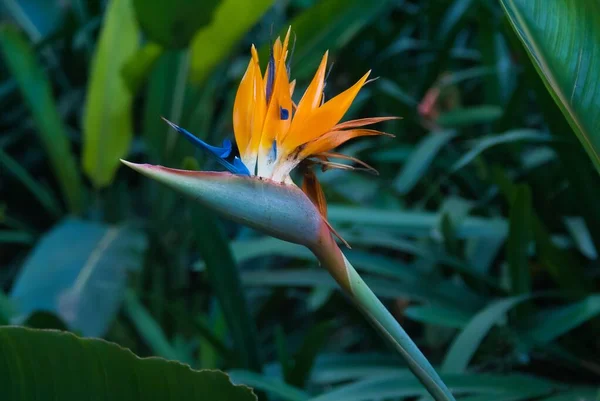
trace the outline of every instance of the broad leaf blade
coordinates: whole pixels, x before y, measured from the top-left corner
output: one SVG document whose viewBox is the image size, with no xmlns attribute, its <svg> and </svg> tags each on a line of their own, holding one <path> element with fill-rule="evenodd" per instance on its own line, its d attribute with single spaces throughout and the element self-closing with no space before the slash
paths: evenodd
<svg viewBox="0 0 600 401">
<path fill-rule="evenodd" d="M 600 87 L 596 83 L 600 66 L 598 47 L 600 40 L 600 3 L 596 1 L 557 1 L 549 2 L 545 0 L 500 0 L 512 26 L 524 45 L 532 61 L 543 81 L 598 170 L 600 170 Z"/>
<path fill-rule="evenodd" d="M 110 184 L 120 163 L 119 159 L 125 156 L 129 148 L 132 137 L 132 128 L 131 113 L 132 95 L 128 89 L 121 73 L 123 67 L 138 48 L 138 30 L 133 11 L 131 0 L 110 0 L 93 61 L 87 96 L 84 120 L 83 168 L 96 188 L 101 188 Z"/>
<path fill-rule="evenodd" d="M 128 270 L 139 267 L 143 253 L 146 247 L 145 238 L 141 233 L 124 227 L 114 227 L 72 219 L 67 219 L 43 237 L 24 264 L 11 292 L 11 296 L 18 309 L 18 315 L 14 320 L 21 322 L 34 312 L 40 310 L 53 312 L 60 316 L 72 329 L 76 329 L 89 336 L 100 336 L 104 334 L 119 308 L 125 288 Z M 64 244 L 69 244 L 67 251 Z"/>
<path fill-rule="evenodd" d="M 112 343 L 96 339 L 83 339 L 69 333 L 52 330 L 36 330 L 17 327 L 1 327 L 0 332 L 0 354 L 4 356 L 0 361 L 0 378 L 4 399 L 25 401 L 46 399 L 67 400 L 78 400 L 92 397 L 99 400 L 129 401 L 165 400 L 252 401 L 257 399 L 249 387 L 234 386 L 223 372 L 206 370 L 202 371 L 192 370 L 189 366 L 158 358 L 140 359 L 130 351 Z"/>
</svg>

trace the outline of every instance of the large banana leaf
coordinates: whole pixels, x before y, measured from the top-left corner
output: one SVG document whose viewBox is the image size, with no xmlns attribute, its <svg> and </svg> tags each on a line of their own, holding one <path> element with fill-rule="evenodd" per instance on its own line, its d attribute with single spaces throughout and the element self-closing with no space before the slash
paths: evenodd
<svg viewBox="0 0 600 401">
<path fill-rule="evenodd" d="M 152 400 L 253 401 L 257 398 L 247 386 L 234 386 L 223 372 L 212 370 L 197 371 L 184 364 L 159 358 L 139 358 L 130 351 L 115 344 L 98 339 L 84 339 L 67 332 L 51 330 L 39 330 L 10 326 L 0 328 L 0 382 L 3 400 L 25 401 L 42 400 L 104 400 L 119 401 Z"/>
<path fill-rule="evenodd" d="M 559 1 L 537 0 L 500 0 L 512 26 L 525 47 L 534 65 L 551 94 L 591 158 L 598 171 L 600 171 L 600 87 L 597 82 L 600 65 L 600 4 L 599 0 L 581 0 Z"/>
</svg>

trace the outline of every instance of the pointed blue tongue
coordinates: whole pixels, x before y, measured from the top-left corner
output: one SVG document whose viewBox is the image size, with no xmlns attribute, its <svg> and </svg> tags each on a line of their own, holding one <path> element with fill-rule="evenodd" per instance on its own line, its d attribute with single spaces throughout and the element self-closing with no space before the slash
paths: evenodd
<svg viewBox="0 0 600 401">
<path fill-rule="evenodd" d="M 210 145 L 198 138 L 190 132 L 163 118 L 163 120 L 178 132 L 184 135 L 184 137 L 198 147 L 208 152 L 212 156 L 224 167 L 232 173 L 242 175 L 250 175 L 249 170 L 237 156 L 233 158 L 233 164 L 225 159 L 230 156 L 232 149 L 232 144 L 230 140 L 224 139 L 222 147 L 219 147 Z"/>
</svg>

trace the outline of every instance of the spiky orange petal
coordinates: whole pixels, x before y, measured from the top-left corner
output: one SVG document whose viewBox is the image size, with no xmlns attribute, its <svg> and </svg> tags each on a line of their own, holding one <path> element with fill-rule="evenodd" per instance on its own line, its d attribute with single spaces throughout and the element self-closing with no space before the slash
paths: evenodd
<svg viewBox="0 0 600 401">
<path fill-rule="evenodd" d="M 400 119 L 402 117 L 390 116 L 386 116 L 384 117 L 376 117 L 366 118 L 351 120 L 338 124 L 333 127 L 333 130 L 338 130 L 362 127 L 375 124 L 381 122 L 392 120 Z"/>
<path fill-rule="evenodd" d="M 326 51 L 312 81 L 305 92 L 300 101 L 292 122 L 289 133 L 295 132 L 295 127 L 301 127 L 314 110 L 318 108 L 321 102 L 324 86 L 324 81 L 326 70 L 328 55 Z"/>
<path fill-rule="evenodd" d="M 293 125 L 285 139 L 284 145 L 285 149 L 292 151 L 297 147 L 320 137 L 328 132 L 339 122 L 350 106 L 358 93 L 366 81 L 371 71 L 369 71 L 355 84 L 345 91 L 331 99 L 311 113 L 304 122 Z"/>
<path fill-rule="evenodd" d="M 349 140 L 357 137 L 368 136 L 377 136 L 379 135 L 394 136 L 380 131 L 368 129 L 353 129 L 355 130 L 337 131 L 331 131 L 306 144 L 306 145 L 299 153 L 300 158 L 304 158 L 324 152 L 327 152 L 339 146 Z"/>
</svg>

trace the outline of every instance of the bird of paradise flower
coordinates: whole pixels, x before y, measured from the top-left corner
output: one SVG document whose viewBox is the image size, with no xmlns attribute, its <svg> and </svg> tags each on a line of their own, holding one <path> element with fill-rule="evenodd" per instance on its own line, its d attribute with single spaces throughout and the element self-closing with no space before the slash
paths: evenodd
<svg viewBox="0 0 600 401">
<path fill-rule="evenodd" d="M 289 80 L 290 69 L 287 63 L 290 34 L 289 28 L 283 42 L 278 38 L 274 43 L 264 76 L 260 68 L 258 53 L 252 45 L 250 61 L 237 91 L 233 109 L 233 128 L 240 157 L 234 156 L 231 142 L 226 140 L 221 147 L 211 146 L 184 129 L 166 120 L 168 124 L 195 144 L 209 153 L 230 172 L 206 172 L 179 170 L 159 166 L 122 162 L 135 170 L 194 198 L 205 206 L 233 220 L 250 226 L 278 238 L 308 247 L 372 323 L 394 346 L 405 359 L 409 367 L 436 400 L 454 400 L 453 396 L 428 361 L 398 323 L 364 282 L 336 244 L 332 233 L 348 246 L 327 221 L 327 209 L 324 194 L 311 167 L 319 164 L 324 168 L 351 169 L 355 167 L 331 161 L 335 159 L 349 160 L 368 170 L 374 171 L 367 163 L 332 151 L 354 137 L 392 135 L 364 127 L 397 117 L 373 117 L 340 122 L 361 89 L 367 82 L 370 71 L 351 87 L 325 102 L 324 92 L 328 53 L 325 53 L 314 77 L 297 105 L 292 100 L 296 82 Z M 294 184 L 289 174 L 299 166 L 303 168 L 303 183 L 301 189 Z"/>
</svg>

